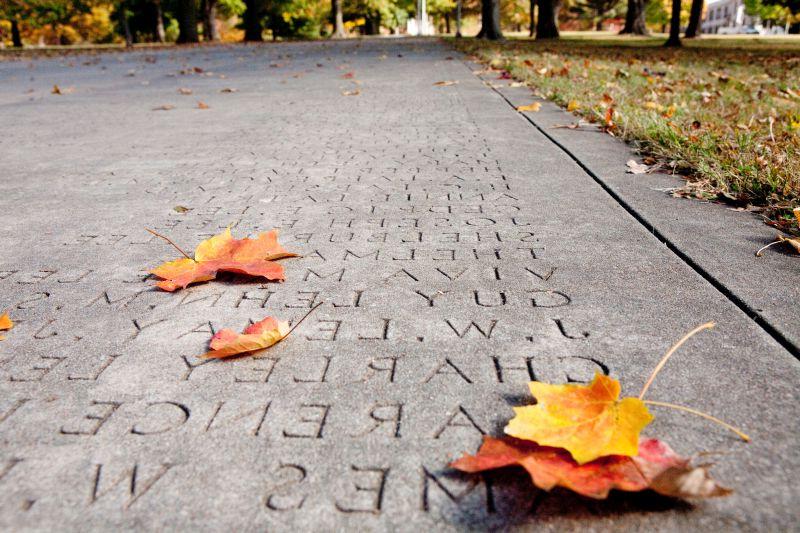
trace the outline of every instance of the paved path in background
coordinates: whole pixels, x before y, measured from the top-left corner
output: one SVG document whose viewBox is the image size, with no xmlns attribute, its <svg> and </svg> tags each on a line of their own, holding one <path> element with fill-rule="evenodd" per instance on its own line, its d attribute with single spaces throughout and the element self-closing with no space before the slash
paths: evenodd
<svg viewBox="0 0 800 533">
<path fill-rule="evenodd" d="M 0 527 L 7 529 L 180 528 L 254 530 L 289 528 L 410 530 L 518 526 L 534 529 L 786 530 L 796 527 L 799 364 L 784 347 L 644 227 L 576 163 L 473 74 L 457 54 L 436 41 L 377 41 L 196 48 L 0 63 L 0 114 L 6 127 L 0 140 L 2 253 L 0 264 L 0 303 L 19 323 L 0 345 Z M 645 434 L 665 439 L 681 454 L 722 450 L 713 474 L 737 491 L 732 497 L 689 506 L 647 495 L 615 494 L 608 502 L 593 502 L 559 491 L 546 495 L 532 491 L 524 473 L 511 470 L 477 478 L 448 473 L 447 461 L 478 446 L 483 433 L 499 435 L 513 405 L 528 402 L 527 380 L 587 382 L 599 370 L 622 380 L 625 393 L 635 395 L 665 350 L 687 330 L 711 319 L 719 326 L 689 341 L 660 374 L 649 397 L 697 407 L 742 427 L 754 438 L 750 445 L 698 418 L 660 409 Z M 280 227 L 284 244 L 304 257 L 285 261 L 287 282 L 271 285 L 230 277 L 171 294 L 155 291 L 146 271 L 177 253 L 143 229 L 154 228 L 187 248 L 228 226 L 239 236 Z M 199 360 L 213 331 L 272 315 L 295 320 L 323 299 L 325 303 L 285 342 L 253 358 L 210 363 Z"/>
</svg>

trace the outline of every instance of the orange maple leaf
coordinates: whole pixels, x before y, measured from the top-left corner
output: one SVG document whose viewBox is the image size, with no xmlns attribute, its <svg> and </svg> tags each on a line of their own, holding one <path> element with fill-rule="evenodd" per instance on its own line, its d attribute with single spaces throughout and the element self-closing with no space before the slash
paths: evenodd
<svg viewBox="0 0 800 533">
<path fill-rule="evenodd" d="M 621 388 L 618 381 L 597 372 L 592 382 L 587 385 L 577 384 L 553 385 L 534 381 L 529 383 L 530 391 L 537 401 L 536 405 L 514 408 L 515 416 L 505 428 L 505 433 L 514 437 L 535 442 L 543 446 L 552 446 L 566 449 L 580 465 L 598 458 L 610 455 L 636 456 L 638 452 L 639 433 L 653 419 L 643 401 L 637 398 L 619 399 Z"/>
<path fill-rule="evenodd" d="M 643 439 L 638 447 L 640 453 L 634 457 L 615 455 L 600 458 L 582 465 L 577 463 L 566 450 L 539 445 L 533 442 L 510 438 L 497 438 L 486 436 L 476 455 L 465 454 L 449 466 L 464 472 L 473 473 L 515 465 L 522 466 L 530 475 L 535 486 L 548 491 L 557 486 L 564 487 L 584 496 L 599 499 L 606 499 L 611 489 L 635 492 L 650 489 L 667 496 L 682 498 L 702 498 L 728 495 L 732 491 L 717 484 L 708 474 L 705 467 L 692 467 L 689 459 L 678 456 L 668 445 L 656 439 Z"/>
<path fill-rule="evenodd" d="M 14 323 L 10 318 L 7 312 L 0 316 L 0 331 L 4 331 L 12 329 L 14 325 Z M 4 340 L 6 338 L 2 335 L 0 335 L 0 340 Z"/>
<path fill-rule="evenodd" d="M 228 329 L 221 330 L 214 335 L 210 342 L 211 350 L 201 357 L 205 358 L 224 358 L 268 348 L 283 339 L 290 331 L 288 322 L 278 320 L 272 317 L 267 317 L 261 321 L 251 325 L 240 334 Z"/>
<path fill-rule="evenodd" d="M 266 278 L 267 280 L 280 281 L 284 280 L 284 268 L 273 260 L 298 256 L 285 250 L 278 244 L 278 232 L 274 230 L 260 234 L 254 239 L 247 238 L 239 240 L 232 238 L 229 227 L 225 232 L 210 238 L 200 243 L 195 250 L 194 259 L 187 257 L 164 263 L 150 272 L 163 280 L 156 283 L 159 288 L 171 292 L 193 283 L 215 279 L 218 272 L 230 272 Z"/>
</svg>

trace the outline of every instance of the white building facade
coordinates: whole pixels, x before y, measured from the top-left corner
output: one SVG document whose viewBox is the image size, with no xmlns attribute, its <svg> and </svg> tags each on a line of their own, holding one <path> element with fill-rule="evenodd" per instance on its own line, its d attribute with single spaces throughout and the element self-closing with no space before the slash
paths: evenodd
<svg viewBox="0 0 800 533">
<path fill-rule="evenodd" d="M 752 17 L 746 14 L 744 0 L 717 0 L 708 3 L 704 19 L 701 26 L 703 33 L 710 34 L 736 34 L 757 31 L 761 29 L 760 20 L 756 17 Z"/>
</svg>

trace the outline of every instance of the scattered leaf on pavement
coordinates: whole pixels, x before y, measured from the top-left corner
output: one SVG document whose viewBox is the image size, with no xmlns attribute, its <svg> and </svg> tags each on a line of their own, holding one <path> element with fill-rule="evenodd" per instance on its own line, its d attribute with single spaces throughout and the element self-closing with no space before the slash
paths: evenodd
<svg viewBox="0 0 800 533">
<path fill-rule="evenodd" d="M 626 164 L 628 168 L 627 173 L 638 174 L 644 174 L 648 172 L 649 168 L 647 165 L 641 164 L 632 159 L 628 160 Z"/>
<path fill-rule="evenodd" d="M 612 489 L 627 491 L 641 491 L 649 488 L 663 495 L 679 498 L 703 498 L 728 495 L 732 492 L 716 483 L 708 474 L 705 467 L 692 467 L 689 459 L 678 456 L 668 445 L 656 439 L 643 439 L 638 446 L 639 454 L 633 457 L 614 455 L 599 458 L 584 464 L 578 464 L 564 449 L 542 446 L 534 442 L 510 438 L 496 438 L 487 435 L 476 455 L 464 455 L 450 466 L 464 472 L 473 473 L 515 465 L 521 466 L 529 473 L 535 486 L 548 491 L 557 486 L 564 487 L 584 496 L 604 500 Z"/>
<path fill-rule="evenodd" d="M 361 94 L 361 93 L 360 89 L 356 89 L 352 90 L 344 90 L 340 93 L 344 96 L 356 96 Z"/>
<path fill-rule="evenodd" d="M 158 288 L 170 292 L 183 288 L 190 284 L 214 279 L 218 272 L 230 272 L 265 278 L 272 281 L 282 281 L 284 277 L 284 268 L 273 260 L 297 256 L 282 248 L 278 242 L 278 232 L 274 230 L 262 233 L 253 239 L 247 238 L 239 240 L 233 238 L 229 227 L 225 232 L 201 242 L 196 248 L 193 259 L 188 256 L 162 264 L 150 272 L 163 280 L 157 283 Z"/>
<path fill-rule="evenodd" d="M 209 105 L 201 101 L 198 101 L 197 104 L 197 108 L 200 109 L 209 109 L 210 107 Z"/>
<path fill-rule="evenodd" d="M 272 317 L 266 318 L 246 328 L 242 334 L 237 333 L 229 329 L 222 329 L 213 336 L 210 342 L 210 350 L 201 357 L 205 358 L 223 358 L 255 351 L 267 348 L 275 344 L 284 338 L 290 330 L 288 322 L 278 320 Z"/>
<path fill-rule="evenodd" d="M 238 89 L 234 88 L 224 88 L 219 91 L 222 93 L 233 93 L 238 91 Z"/>
<path fill-rule="evenodd" d="M 536 112 L 540 111 L 541 105 L 541 103 L 537 102 L 536 102 L 526 105 L 518 106 L 516 111 L 525 112 Z"/>
<path fill-rule="evenodd" d="M 443 87 L 444 86 L 450 86 L 458 84 L 458 80 L 444 80 L 442 81 L 438 81 L 433 84 L 435 86 Z"/>
<path fill-rule="evenodd" d="M 188 88 L 179 88 L 178 91 L 179 94 L 184 95 L 190 95 L 193 93 L 192 89 Z"/>
<path fill-rule="evenodd" d="M 576 100 L 570 100 L 567 106 L 567 111 L 571 112 L 575 111 L 581 108 L 580 103 Z"/>
<path fill-rule="evenodd" d="M 14 323 L 9 316 L 7 312 L 0 316 L 0 331 L 6 331 L 12 329 L 14 325 Z M 0 335 L 0 340 L 4 340 L 6 338 L 2 335 Z"/>
<path fill-rule="evenodd" d="M 171 110 L 175 108 L 175 106 L 171 104 L 166 104 L 153 108 L 154 111 L 163 110 L 161 111 L 166 111 Z"/>
<path fill-rule="evenodd" d="M 179 213 L 185 213 L 191 210 L 192 209 L 181 205 L 180 205 L 173 207 L 174 211 L 175 211 Z"/>
<path fill-rule="evenodd" d="M 555 385 L 534 381 L 529 383 L 530 392 L 538 402 L 534 405 L 514 408 L 515 416 L 504 429 L 505 433 L 516 438 L 534 441 L 541 445 L 565 448 L 580 465 L 607 455 L 636 456 L 638 451 L 639 432 L 654 419 L 641 399 L 631 397 L 619 399 L 621 388 L 618 381 L 610 377 L 597 373 L 589 385 L 577 384 Z"/>
</svg>

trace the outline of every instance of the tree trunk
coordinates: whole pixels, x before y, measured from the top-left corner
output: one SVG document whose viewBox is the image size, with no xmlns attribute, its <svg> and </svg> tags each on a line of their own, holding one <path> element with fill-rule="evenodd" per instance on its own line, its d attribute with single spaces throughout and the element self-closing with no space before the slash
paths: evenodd
<svg viewBox="0 0 800 533">
<path fill-rule="evenodd" d="M 478 37 L 493 40 L 503 39 L 500 27 L 500 0 L 482 0 L 481 19 L 482 25 Z"/>
<path fill-rule="evenodd" d="M 628 0 L 625 24 L 620 34 L 625 34 L 648 35 L 649 33 L 646 26 L 645 19 L 646 0 Z"/>
<path fill-rule="evenodd" d="M 456 9 L 456 33 L 455 38 L 462 38 L 461 30 L 462 16 L 462 0 L 457 0 Z"/>
<path fill-rule="evenodd" d="M 195 0 L 178 0 L 177 5 L 177 11 L 179 26 L 179 35 L 177 41 L 179 43 L 195 43 L 199 42 L 199 38 L 197 28 L 197 10 Z"/>
<path fill-rule="evenodd" d="M 595 31 L 602 31 L 603 29 L 603 18 L 601 14 L 598 18 L 598 19 L 595 26 Z"/>
<path fill-rule="evenodd" d="M 529 27 L 529 37 L 534 37 L 535 33 L 535 12 L 536 0 L 530 0 L 529 5 L 530 14 Z"/>
<path fill-rule="evenodd" d="M 668 39 L 664 46 L 669 47 L 678 47 L 682 46 L 680 39 L 680 27 L 681 5 L 681 0 L 672 0 L 672 12 L 671 17 L 669 38 Z"/>
<path fill-rule="evenodd" d="M 217 41 L 220 39 L 216 24 L 216 10 L 217 0 L 203 0 L 203 41 Z"/>
<path fill-rule="evenodd" d="M 262 0 L 245 0 L 246 8 L 243 17 L 245 32 L 244 41 L 259 42 L 263 41 L 263 28 L 262 23 L 264 6 Z"/>
<path fill-rule="evenodd" d="M 449 34 L 451 29 L 450 19 L 450 15 L 448 11 L 447 13 L 444 14 L 445 32 L 447 34 Z"/>
<path fill-rule="evenodd" d="M 700 32 L 700 21 L 704 4 L 704 0 L 692 0 L 690 11 L 690 16 L 687 28 L 684 37 L 689 38 L 694 38 L 698 36 Z"/>
<path fill-rule="evenodd" d="M 161 43 L 165 42 L 166 38 L 165 30 L 163 20 L 163 15 L 161 3 L 161 0 L 154 0 L 155 12 L 155 26 L 154 31 L 155 37 L 157 42 Z"/>
<path fill-rule="evenodd" d="M 790 23 L 787 33 L 790 34 L 796 34 L 800 33 L 800 22 L 796 22 L 791 24 Z"/>
<path fill-rule="evenodd" d="M 23 46 L 20 33 L 18 20 L 12 18 L 11 22 L 11 26 L 12 42 L 14 47 L 19 48 Z"/>
<path fill-rule="evenodd" d="M 331 38 L 346 38 L 346 33 L 344 28 L 343 15 L 343 9 L 342 4 L 343 0 L 332 0 L 332 16 L 334 23 L 333 33 L 331 34 Z"/>
<path fill-rule="evenodd" d="M 537 0 L 538 6 L 538 15 L 536 36 L 536 40 L 549 39 L 559 39 L 559 33 L 557 20 L 558 12 L 560 8 L 560 2 L 557 0 Z"/>
</svg>

